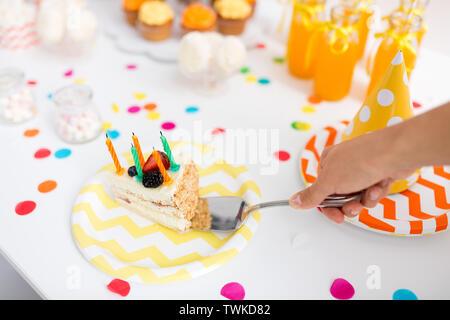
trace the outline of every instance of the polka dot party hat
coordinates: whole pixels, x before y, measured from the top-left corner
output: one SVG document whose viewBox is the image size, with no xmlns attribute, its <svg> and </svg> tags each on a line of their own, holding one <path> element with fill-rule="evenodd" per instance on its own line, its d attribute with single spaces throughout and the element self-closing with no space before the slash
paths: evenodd
<svg viewBox="0 0 450 320">
<path fill-rule="evenodd" d="M 352 121 L 348 126 L 346 131 L 342 137 L 342 141 L 348 140 L 366 133 L 399 123 L 414 116 L 409 92 L 408 79 L 402 52 L 400 50 L 393 59 L 389 68 L 373 90 L 368 96 L 366 100 Z M 401 192 L 407 189 L 416 182 L 419 177 L 420 171 L 419 169 L 406 179 L 397 181 L 392 184 L 390 191 L 391 194 Z"/>
</svg>

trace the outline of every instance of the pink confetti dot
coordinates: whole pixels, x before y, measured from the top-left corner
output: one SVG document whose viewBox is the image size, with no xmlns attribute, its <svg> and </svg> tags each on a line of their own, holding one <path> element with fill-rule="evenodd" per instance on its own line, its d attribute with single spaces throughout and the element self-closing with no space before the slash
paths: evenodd
<svg viewBox="0 0 450 320">
<path fill-rule="evenodd" d="M 107 286 L 108 290 L 109 290 L 114 293 L 116 293 L 124 297 L 128 295 L 130 291 L 130 284 L 126 281 L 118 279 L 113 279 Z"/>
<path fill-rule="evenodd" d="M 216 128 L 212 130 L 211 133 L 212 135 L 216 135 L 225 133 L 226 131 L 226 129 L 222 128 Z"/>
<path fill-rule="evenodd" d="M 142 109 L 138 106 L 132 106 L 128 108 L 128 112 L 131 113 L 136 113 L 140 111 Z"/>
<path fill-rule="evenodd" d="M 126 68 L 130 70 L 133 70 L 137 68 L 137 66 L 133 64 L 130 64 L 126 65 Z"/>
<path fill-rule="evenodd" d="M 35 152 L 34 156 L 36 159 L 40 159 L 48 157 L 51 153 L 51 151 L 49 149 L 45 148 L 41 148 Z"/>
<path fill-rule="evenodd" d="M 353 297 L 355 293 L 354 287 L 346 280 L 341 278 L 339 278 L 334 280 L 331 286 L 330 291 L 331 295 L 335 298 L 341 300 L 347 300 Z"/>
<path fill-rule="evenodd" d="M 266 47 L 267 46 L 263 43 L 259 43 L 254 46 L 258 49 L 265 49 Z"/>
<path fill-rule="evenodd" d="M 223 286 L 221 290 L 220 294 L 226 298 L 232 300 L 243 300 L 245 296 L 245 291 L 244 287 L 240 284 L 236 282 L 230 282 Z"/>
<path fill-rule="evenodd" d="M 274 155 L 278 160 L 282 161 L 286 161 L 290 159 L 290 154 L 286 151 L 281 150 L 276 152 L 275 151 Z"/>
<path fill-rule="evenodd" d="M 165 130 L 172 130 L 176 127 L 175 123 L 171 122 L 164 122 L 161 126 L 162 129 Z"/>
<path fill-rule="evenodd" d="M 65 77 L 69 77 L 73 75 L 73 70 L 69 70 L 65 72 L 64 75 Z"/>
<path fill-rule="evenodd" d="M 36 203 L 33 201 L 21 201 L 23 202 L 20 202 L 16 205 L 15 210 L 16 214 L 21 215 L 26 215 L 32 212 L 36 207 Z"/>
<path fill-rule="evenodd" d="M 413 101 L 412 104 L 414 108 L 419 108 L 423 106 L 419 103 L 419 102 Z"/>
</svg>

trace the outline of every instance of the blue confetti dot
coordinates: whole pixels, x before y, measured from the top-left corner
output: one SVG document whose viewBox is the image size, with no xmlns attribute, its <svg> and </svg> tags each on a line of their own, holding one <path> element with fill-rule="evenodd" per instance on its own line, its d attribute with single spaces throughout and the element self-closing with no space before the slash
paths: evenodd
<svg viewBox="0 0 450 320">
<path fill-rule="evenodd" d="M 190 106 L 188 107 L 184 110 L 188 113 L 195 113 L 199 111 L 199 108 L 195 106 Z"/>
<path fill-rule="evenodd" d="M 53 96 L 52 93 L 49 93 L 47 96 L 47 98 L 51 100 Z"/>
<path fill-rule="evenodd" d="M 258 81 L 259 83 L 265 85 L 270 84 L 270 80 L 266 78 L 260 78 Z"/>
<path fill-rule="evenodd" d="M 418 298 L 411 290 L 405 289 L 400 289 L 396 291 L 395 291 L 393 295 L 393 300 L 418 300 Z"/>
<path fill-rule="evenodd" d="M 69 157 L 71 154 L 72 153 L 70 149 L 62 148 L 64 149 L 60 149 L 55 152 L 54 155 L 56 158 L 61 159 Z"/>
<path fill-rule="evenodd" d="M 107 130 L 107 135 L 108 133 L 109 138 L 114 139 L 118 138 L 120 135 L 120 133 L 116 130 Z"/>
</svg>

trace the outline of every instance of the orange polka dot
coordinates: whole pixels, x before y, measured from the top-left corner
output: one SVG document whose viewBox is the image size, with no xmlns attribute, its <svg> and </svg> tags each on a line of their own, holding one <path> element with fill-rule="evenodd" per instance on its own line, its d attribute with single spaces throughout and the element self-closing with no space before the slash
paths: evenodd
<svg viewBox="0 0 450 320">
<path fill-rule="evenodd" d="M 25 131 L 24 134 L 25 137 L 33 137 L 37 135 L 40 131 L 37 129 L 29 129 Z"/>
<path fill-rule="evenodd" d="M 310 95 L 308 98 L 308 100 L 310 103 L 317 104 L 321 102 L 322 100 L 319 96 L 315 95 Z"/>
<path fill-rule="evenodd" d="M 56 181 L 50 180 L 49 180 L 42 182 L 38 187 L 38 191 L 42 193 L 47 193 L 53 191 L 57 186 L 57 185 Z"/>
<path fill-rule="evenodd" d="M 154 103 L 149 103 L 145 105 L 144 108 L 145 110 L 149 110 L 149 111 L 153 110 L 157 108 L 157 105 Z"/>
</svg>

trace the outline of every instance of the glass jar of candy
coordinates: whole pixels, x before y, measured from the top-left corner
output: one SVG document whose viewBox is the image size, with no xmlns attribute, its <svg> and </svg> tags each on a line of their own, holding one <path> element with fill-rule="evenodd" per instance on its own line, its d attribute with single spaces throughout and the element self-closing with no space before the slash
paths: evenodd
<svg viewBox="0 0 450 320">
<path fill-rule="evenodd" d="M 73 84 L 60 89 L 53 95 L 52 100 L 57 105 L 56 130 L 59 136 L 65 141 L 71 143 L 83 143 L 94 139 L 101 133 L 102 127 L 101 119 L 96 107 L 92 101 L 93 93 L 89 86 L 82 84 Z"/>
<path fill-rule="evenodd" d="M 25 76 L 23 72 L 14 68 L 7 68 L 3 69 L 0 69 L 0 117 L 4 122 L 11 123 L 21 123 L 32 118 L 36 113 L 38 109 L 37 109 L 34 97 L 31 88 L 25 83 Z"/>
<path fill-rule="evenodd" d="M 357 25 L 360 17 L 360 13 L 350 6 L 342 4 L 332 8 L 331 15 L 331 21 L 327 24 L 324 32 L 319 41 L 319 46 L 317 62 L 314 77 L 314 91 L 316 95 L 327 101 L 335 101 L 344 98 L 349 92 L 351 85 L 355 66 L 358 58 L 359 40 Z"/>
</svg>

